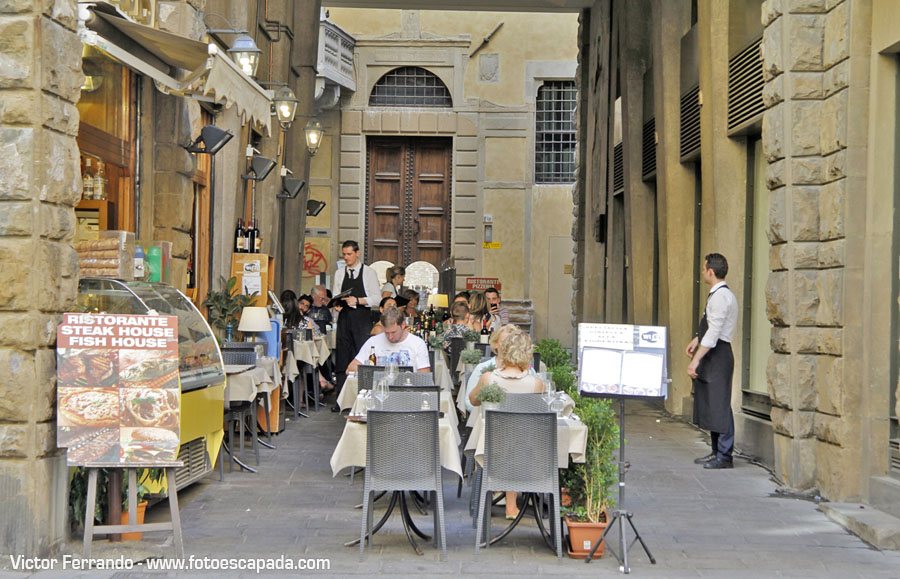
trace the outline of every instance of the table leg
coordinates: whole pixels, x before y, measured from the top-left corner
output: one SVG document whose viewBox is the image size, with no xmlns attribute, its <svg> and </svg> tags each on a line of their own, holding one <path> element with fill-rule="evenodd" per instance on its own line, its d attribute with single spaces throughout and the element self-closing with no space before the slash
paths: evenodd
<svg viewBox="0 0 900 579">
<path fill-rule="evenodd" d="M 419 534 L 418 530 L 412 525 L 406 505 L 405 495 L 402 491 L 398 491 L 400 494 L 401 512 L 401 516 L 403 524 L 408 540 L 418 555 L 423 555 L 422 551 L 418 546 L 411 532 L 411 527 L 417 531 L 417 534 Z"/>
<path fill-rule="evenodd" d="M 390 516 L 398 501 L 398 497 L 399 491 L 395 491 L 392 495 L 390 502 L 385 513 L 379 521 L 371 530 L 370 534 L 365 537 L 371 542 L 369 538 L 372 535 L 382 528 Z M 346 543 L 343 545 L 349 547 L 359 544 L 359 539 L 356 539 Z M 370 509 L 372 506 L 370 502 Z"/>
<path fill-rule="evenodd" d="M 404 493 L 402 494 L 400 499 L 401 503 L 401 511 L 407 522 L 409 526 L 415 534 L 426 540 L 430 540 L 431 537 L 423 533 L 413 522 L 409 510 L 408 506 L 408 502 Z"/>
</svg>

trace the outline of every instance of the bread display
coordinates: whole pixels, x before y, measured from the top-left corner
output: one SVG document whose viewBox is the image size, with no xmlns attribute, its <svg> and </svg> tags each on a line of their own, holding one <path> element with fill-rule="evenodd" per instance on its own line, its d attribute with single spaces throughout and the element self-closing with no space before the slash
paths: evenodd
<svg viewBox="0 0 900 579">
<path fill-rule="evenodd" d="M 75 249 L 78 254 L 80 273 L 84 277 L 112 277 L 118 279 L 129 280 L 133 278 L 134 268 L 134 234 L 130 232 L 109 230 L 94 232 L 98 239 L 76 242 Z"/>
</svg>

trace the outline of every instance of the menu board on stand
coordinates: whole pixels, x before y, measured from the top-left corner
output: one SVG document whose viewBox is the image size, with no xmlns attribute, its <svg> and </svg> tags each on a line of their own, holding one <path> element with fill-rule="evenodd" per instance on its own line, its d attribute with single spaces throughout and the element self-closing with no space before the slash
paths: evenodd
<svg viewBox="0 0 900 579">
<path fill-rule="evenodd" d="M 594 396 L 667 397 L 667 336 L 665 327 L 616 324 L 601 324 L 583 323 L 578 326 L 579 391 L 584 395 Z"/>
<path fill-rule="evenodd" d="M 180 436 L 180 397 L 177 316 L 67 313 L 57 332 L 58 446 L 68 448 L 67 459 L 69 465 L 107 465 L 111 467 L 145 466 L 174 461 L 178 453 Z"/>
</svg>

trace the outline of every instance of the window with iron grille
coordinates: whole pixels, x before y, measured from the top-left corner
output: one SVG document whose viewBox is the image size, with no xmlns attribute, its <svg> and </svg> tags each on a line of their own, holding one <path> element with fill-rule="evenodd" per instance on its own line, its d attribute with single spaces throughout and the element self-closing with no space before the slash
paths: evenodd
<svg viewBox="0 0 900 579">
<path fill-rule="evenodd" d="M 538 90 L 536 102 L 535 155 L 535 183 L 571 183 L 575 181 L 575 167 L 576 133 L 574 118 L 576 101 L 576 89 L 574 81 L 546 81 Z"/>
<path fill-rule="evenodd" d="M 422 68 L 416 67 L 401 67 L 388 72 L 377 81 L 370 95 L 369 106 L 421 107 L 452 107 L 452 99 L 449 91 L 444 83 L 434 74 Z"/>
</svg>

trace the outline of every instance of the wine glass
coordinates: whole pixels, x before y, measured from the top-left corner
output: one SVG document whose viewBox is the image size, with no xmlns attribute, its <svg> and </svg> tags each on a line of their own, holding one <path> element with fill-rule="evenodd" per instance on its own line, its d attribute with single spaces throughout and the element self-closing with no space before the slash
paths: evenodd
<svg viewBox="0 0 900 579">
<path fill-rule="evenodd" d="M 556 388 L 554 383 L 551 379 L 547 379 L 544 383 L 544 388 L 543 397 L 544 401 L 550 404 L 556 392 Z"/>
<path fill-rule="evenodd" d="M 383 406 L 383 403 L 387 396 L 388 385 L 387 384 L 387 380 L 383 378 L 377 381 L 374 387 L 374 394 L 375 398 L 379 401 L 379 404 Z"/>
<path fill-rule="evenodd" d="M 399 365 L 395 360 L 391 360 L 386 363 L 385 368 L 385 377 L 389 382 L 389 384 L 395 384 L 399 376 Z"/>
<path fill-rule="evenodd" d="M 562 417 L 562 413 L 565 407 L 565 402 L 562 397 L 562 392 L 553 392 L 553 399 L 550 405 L 550 410 L 556 413 L 558 418 Z"/>
</svg>

